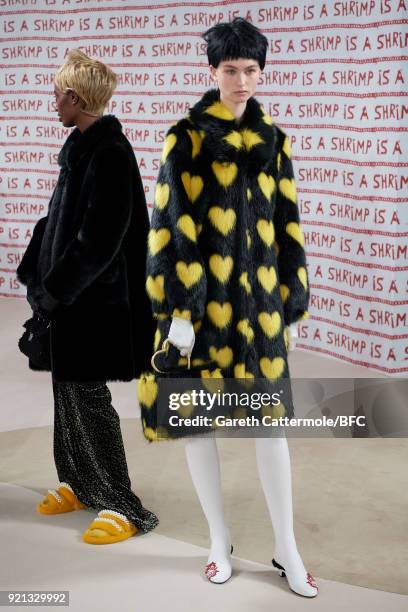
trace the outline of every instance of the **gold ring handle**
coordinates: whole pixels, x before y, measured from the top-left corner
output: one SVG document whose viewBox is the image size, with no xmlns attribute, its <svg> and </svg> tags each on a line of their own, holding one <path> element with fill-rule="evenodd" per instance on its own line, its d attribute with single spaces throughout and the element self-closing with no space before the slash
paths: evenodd
<svg viewBox="0 0 408 612">
<path fill-rule="evenodd" d="M 164 352 L 168 353 L 167 352 L 170 344 L 173 344 L 174 347 L 175 346 L 168 337 L 163 341 L 162 348 L 158 350 L 152 355 L 151 360 L 151 364 L 154 370 L 159 373 L 165 373 L 167 372 L 161 370 L 156 366 L 155 361 L 156 356 Z M 191 365 L 191 353 L 187 354 L 188 365 L 188 369 L 190 369 Z"/>
</svg>

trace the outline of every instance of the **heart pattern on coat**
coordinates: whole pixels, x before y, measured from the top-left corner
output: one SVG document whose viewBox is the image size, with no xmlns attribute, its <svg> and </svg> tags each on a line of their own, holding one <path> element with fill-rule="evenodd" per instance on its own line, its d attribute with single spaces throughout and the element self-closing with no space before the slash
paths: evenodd
<svg viewBox="0 0 408 612">
<path fill-rule="evenodd" d="M 165 183 L 163 184 L 157 183 L 155 191 L 155 205 L 160 209 L 164 209 L 169 201 L 170 189 L 169 184 Z"/>
<path fill-rule="evenodd" d="M 279 312 L 277 311 L 272 313 L 264 312 L 258 313 L 258 321 L 264 333 L 268 338 L 272 338 L 280 332 L 281 328 L 281 317 Z"/>
<path fill-rule="evenodd" d="M 198 175 L 191 176 L 189 172 L 183 172 L 181 176 L 182 182 L 186 193 L 189 200 L 194 203 L 200 195 L 204 186 L 203 179 Z"/>
<path fill-rule="evenodd" d="M 201 149 L 202 139 L 199 133 L 195 130 L 186 130 L 189 135 L 192 142 L 192 159 L 193 159 L 198 155 L 199 155 Z"/>
<path fill-rule="evenodd" d="M 220 282 L 224 284 L 228 282 L 233 269 L 234 263 L 233 258 L 230 256 L 223 257 L 219 254 L 215 254 L 209 257 L 209 266 L 212 273 Z"/>
<path fill-rule="evenodd" d="M 228 188 L 235 180 L 237 176 L 238 172 L 238 166 L 233 162 L 222 162 L 214 161 L 211 165 L 214 174 L 219 184 L 225 188 Z"/>
<path fill-rule="evenodd" d="M 292 155 L 292 150 L 290 141 L 288 137 L 286 136 L 284 140 L 284 142 L 282 148 L 283 151 L 290 160 Z"/>
<path fill-rule="evenodd" d="M 271 247 L 275 239 L 275 229 L 272 220 L 260 219 L 257 223 L 256 227 L 259 235 L 265 244 L 269 247 Z"/>
<path fill-rule="evenodd" d="M 157 328 L 155 333 L 154 340 L 154 346 L 153 344 L 154 351 L 158 350 L 161 338 L 161 333 L 159 329 Z"/>
<path fill-rule="evenodd" d="M 297 200 L 296 193 L 296 185 L 294 179 L 282 178 L 279 182 L 279 190 L 285 197 L 291 201 L 296 204 Z"/>
<path fill-rule="evenodd" d="M 250 324 L 248 319 L 244 319 L 239 321 L 237 325 L 237 329 L 246 339 L 248 343 L 252 342 L 254 338 L 254 332 Z"/>
<path fill-rule="evenodd" d="M 176 272 L 179 279 L 187 289 L 191 288 L 194 284 L 198 283 L 203 273 L 202 265 L 198 262 L 193 262 L 187 265 L 184 261 L 180 261 L 176 263 Z"/>
<path fill-rule="evenodd" d="M 258 176 L 258 184 L 262 192 L 269 202 L 273 193 L 275 189 L 276 185 L 274 178 L 270 175 L 262 172 Z"/>
<path fill-rule="evenodd" d="M 240 276 L 239 280 L 240 284 L 244 287 L 248 295 L 249 294 L 251 293 L 251 287 L 250 283 L 248 279 L 248 274 L 247 272 L 243 272 Z"/>
<path fill-rule="evenodd" d="M 150 229 L 148 237 L 148 244 L 150 252 L 153 256 L 159 252 L 169 243 L 171 236 L 170 230 L 166 228 L 162 228 L 158 230 Z"/>
<path fill-rule="evenodd" d="M 158 392 L 158 387 L 153 373 L 148 373 L 140 377 L 138 384 L 138 397 L 139 401 L 149 408 L 151 408 L 156 400 Z"/>
<path fill-rule="evenodd" d="M 164 164 L 169 154 L 174 147 L 177 141 L 177 136 L 173 133 L 168 135 L 165 139 L 163 146 L 161 160 Z"/>
<path fill-rule="evenodd" d="M 286 284 L 281 283 L 283 284 L 280 284 L 280 293 L 282 302 L 285 303 L 287 300 L 290 294 L 290 291 Z"/>
<path fill-rule="evenodd" d="M 275 379 L 279 378 L 282 374 L 285 368 L 285 360 L 279 356 L 272 359 L 270 359 L 267 357 L 262 357 L 260 360 L 260 368 L 265 377 L 269 379 Z"/>
<path fill-rule="evenodd" d="M 164 275 L 160 274 L 155 277 L 149 275 L 146 281 L 146 289 L 150 297 L 161 303 L 165 300 L 164 281 Z"/>
<path fill-rule="evenodd" d="M 191 311 L 188 309 L 181 310 L 177 308 L 174 308 L 172 313 L 172 317 L 175 317 L 182 318 L 189 321 L 191 320 Z"/>
<path fill-rule="evenodd" d="M 247 371 L 244 363 L 237 363 L 234 367 L 234 377 L 237 378 L 248 379 L 252 379 L 255 377 L 254 376 L 251 372 Z"/>
<path fill-rule="evenodd" d="M 231 111 L 220 101 L 216 101 L 205 109 L 205 113 L 214 117 L 227 121 L 235 121 L 235 117 Z"/>
<path fill-rule="evenodd" d="M 208 216 L 211 222 L 216 229 L 226 237 L 234 227 L 236 222 L 236 215 L 235 211 L 231 208 L 225 210 L 217 206 L 212 206 L 208 212 Z"/>
<path fill-rule="evenodd" d="M 295 222 L 289 222 L 286 226 L 286 232 L 303 247 L 304 245 L 304 238 L 299 224 Z"/>
<path fill-rule="evenodd" d="M 234 147 L 238 150 L 242 148 L 243 144 L 243 140 L 240 132 L 236 131 L 237 130 L 232 130 L 228 135 L 224 137 L 224 140 Z"/>
<path fill-rule="evenodd" d="M 228 302 L 221 304 L 215 301 L 212 301 L 207 304 L 207 314 L 208 316 L 215 326 L 221 329 L 225 327 L 230 323 L 232 316 L 233 311 L 230 303 Z"/>
<path fill-rule="evenodd" d="M 193 242 L 196 242 L 197 240 L 196 226 L 191 216 L 187 214 L 184 214 L 178 219 L 177 224 L 178 229 L 188 238 Z"/>
<path fill-rule="evenodd" d="M 281 168 L 281 153 L 279 152 L 277 156 L 276 161 L 277 172 L 279 173 Z"/>
<path fill-rule="evenodd" d="M 242 131 L 242 139 L 245 147 L 248 152 L 255 146 L 260 144 L 264 144 L 264 140 L 262 138 L 258 133 L 247 128 Z"/>
<path fill-rule="evenodd" d="M 276 285 L 277 281 L 277 275 L 274 266 L 270 266 L 268 269 L 266 266 L 260 266 L 257 270 L 257 277 L 259 282 L 264 289 L 267 293 L 271 293 Z"/>
<path fill-rule="evenodd" d="M 233 353 L 232 349 L 228 346 L 218 349 L 212 345 L 209 349 L 209 355 L 212 360 L 217 362 L 217 363 L 222 369 L 226 369 L 231 363 L 233 359 Z"/>
</svg>

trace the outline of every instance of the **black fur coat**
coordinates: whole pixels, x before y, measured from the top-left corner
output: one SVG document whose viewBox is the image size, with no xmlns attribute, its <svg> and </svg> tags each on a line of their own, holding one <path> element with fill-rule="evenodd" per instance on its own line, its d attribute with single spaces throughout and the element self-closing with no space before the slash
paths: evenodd
<svg viewBox="0 0 408 612">
<path fill-rule="evenodd" d="M 149 365 L 153 344 L 154 322 L 145 288 L 146 242 L 149 229 L 149 220 L 143 187 L 132 147 L 122 132 L 121 124 L 114 116 L 106 115 L 99 119 L 82 133 L 77 128 L 70 134 L 59 155 L 60 175 L 49 206 L 47 217 L 40 219 L 35 227 L 32 238 L 17 270 L 18 279 L 27 286 L 27 295 L 31 303 L 35 303 L 52 313 L 51 336 L 52 375 L 56 381 L 80 381 L 133 380 Z"/>
<path fill-rule="evenodd" d="M 300 225 L 289 139 L 264 111 L 255 98 L 248 100 L 246 111 L 239 123 L 221 102 L 217 91 L 209 90 L 187 115 L 169 130 L 164 144 L 149 238 L 146 285 L 158 324 L 155 347 L 166 337 L 173 315 L 190 319 L 195 326 L 196 340 L 192 356 L 192 365 L 214 360 L 219 366 L 208 375 L 236 378 L 288 378 L 287 351 L 287 326 L 308 316 L 309 289 L 303 236 Z"/>
</svg>

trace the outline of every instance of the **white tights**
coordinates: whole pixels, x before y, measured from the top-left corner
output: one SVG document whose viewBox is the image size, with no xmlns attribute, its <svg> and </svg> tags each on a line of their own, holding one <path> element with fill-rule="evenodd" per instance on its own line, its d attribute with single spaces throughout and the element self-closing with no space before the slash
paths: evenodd
<svg viewBox="0 0 408 612">
<path fill-rule="evenodd" d="M 286 437 L 272 437 L 255 439 L 258 470 L 270 515 L 275 537 L 275 560 L 301 579 L 307 574 L 297 549 L 293 528 L 292 488 L 289 450 Z M 208 562 L 216 560 L 226 574 L 231 573 L 230 548 L 230 534 L 225 522 L 222 497 L 218 451 L 215 438 L 190 438 L 186 440 L 186 451 L 187 461 L 193 482 L 209 527 L 211 542 L 211 546 Z"/>
</svg>

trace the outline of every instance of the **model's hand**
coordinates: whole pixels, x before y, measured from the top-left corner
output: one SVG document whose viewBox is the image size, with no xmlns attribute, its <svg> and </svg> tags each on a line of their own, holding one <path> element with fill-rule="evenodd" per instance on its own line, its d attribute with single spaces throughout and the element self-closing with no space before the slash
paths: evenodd
<svg viewBox="0 0 408 612">
<path fill-rule="evenodd" d="M 297 325 L 298 324 L 294 323 L 289 326 L 288 327 L 288 351 L 292 351 L 295 347 L 294 338 L 298 338 Z"/>
<path fill-rule="evenodd" d="M 34 314 L 35 314 L 40 318 L 46 321 L 52 321 L 56 303 L 52 299 L 52 303 L 47 301 L 47 296 L 44 295 L 44 292 L 39 289 L 28 286 L 27 295 L 27 300 L 29 303 Z"/>
<path fill-rule="evenodd" d="M 178 317 L 172 317 L 172 322 L 169 330 L 168 337 L 172 344 L 173 344 L 179 349 L 181 356 L 186 356 L 187 354 L 192 352 L 195 341 L 195 333 L 191 321 Z"/>
</svg>

